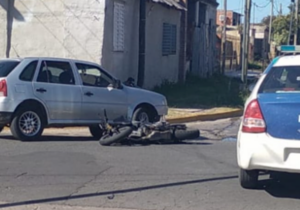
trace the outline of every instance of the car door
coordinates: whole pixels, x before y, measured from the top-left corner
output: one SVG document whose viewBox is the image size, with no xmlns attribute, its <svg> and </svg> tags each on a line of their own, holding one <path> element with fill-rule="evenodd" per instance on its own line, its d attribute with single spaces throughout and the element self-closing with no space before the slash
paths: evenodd
<svg viewBox="0 0 300 210">
<path fill-rule="evenodd" d="M 71 66 L 69 61 L 63 60 L 56 60 L 50 59 L 48 60 L 41 60 L 40 64 L 39 71 L 33 83 L 34 92 L 36 97 L 40 99 L 45 105 L 48 111 L 49 119 L 53 121 L 64 122 L 75 122 L 81 118 L 81 113 L 80 115 L 81 107 L 81 90 L 80 86 L 76 80 L 74 76 L 74 70 Z"/>
<path fill-rule="evenodd" d="M 82 103 L 82 112 L 83 120 L 99 121 L 102 117 L 103 120 L 104 109 L 106 110 L 107 116 L 109 120 L 120 120 L 127 117 L 128 105 L 128 99 L 127 94 L 125 89 L 111 88 L 114 81 L 113 77 L 99 67 L 95 65 L 88 64 L 76 62 L 78 63 L 75 63 L 82 82 L 82 92 L 83 96 Z"/>
</svg>

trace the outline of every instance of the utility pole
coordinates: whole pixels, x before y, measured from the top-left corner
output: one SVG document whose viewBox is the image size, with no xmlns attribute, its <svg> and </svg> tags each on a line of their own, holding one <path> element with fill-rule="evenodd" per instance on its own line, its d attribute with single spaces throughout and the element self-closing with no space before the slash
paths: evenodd
<svg viewBox="0 0 300 210">
<path fill-rule="evenodd" d="M 242 51 L 243 49 L 242 58 L 242 73 L 241 78 L 242 82 L 246 85 L 243 87 L 246 87 L 247 79 L 248 62 L 249 44 L 250 23 L 251 9 L 251 0 L 246 0 L 245 3 L 245 12 L 244 16 L 243 35 L 243 46 Z"/>
<path fill-rule="evenodd" d="M 222 68 L 221 72 L 224 76 L 225 72 L 226 58 L 226 42 L 227 38 L 226 36 L 227 20 L 227 0 L 224 0 L 224 20 L 222 35 L 222 47 L 221 45 L 222 51 Z"/>
<path fill-rule="evenodd" d="M 269 42 L 271 48 L 271 42 L 272 28 L 273 16 L 274 4 L 274 0 L 270 0 L 271 2 L 271 9 L 270 16 L 269 31 Z"/>
<path fill-rule="evenodd" d="M 144 83 L 145 69 L 145 58 L 146 32 L 146 0 L 141 0 L 140 3 L 139 11 L 140 15 L 139 20 L 139 51 L 138 70 L 138 77 L 137 84 L 139 87 L 143 87 Z"/>
<path fill-rule="evenodd" d="M 293 22 L 293 17 L 295 5 L 296 4 L 292 5 L 290 16 L 290 19 L 289 32 L 288 38 L 287 45 L 290 45 L 291 39 L 292 28 Z"/>
<path fill-rule="evenodd" d="M 299 0 L 295 0 L 295 25 L 294 40 L 294 45 L 297 45 L 298 29 L 298 18 L 299 4 Z"/>
<path fill-rule="evenodd" d="M 254 6 L 253 9 L 253 24 L 255 24 L 255 13 L 256 3 L 254 1 L 253 6 Z"/>
</svg>

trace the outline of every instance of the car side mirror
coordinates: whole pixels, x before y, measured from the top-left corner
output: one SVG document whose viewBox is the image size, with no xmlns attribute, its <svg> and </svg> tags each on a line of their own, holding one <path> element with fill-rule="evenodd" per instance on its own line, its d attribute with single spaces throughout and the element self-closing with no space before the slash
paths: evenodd
<svg viewBox="0 0 300 210">
<path fill-rule="evenodd" d="M 120 80 L 115 80 L 114 83 L 114 88 L 119 89 L 123 89 L 123 87 Z"/>
</svg>

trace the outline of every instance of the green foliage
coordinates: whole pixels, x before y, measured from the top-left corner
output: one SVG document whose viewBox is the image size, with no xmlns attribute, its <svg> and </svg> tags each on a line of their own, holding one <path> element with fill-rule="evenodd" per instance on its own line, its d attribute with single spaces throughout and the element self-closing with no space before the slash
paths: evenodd
<svg viewBox="0 0 300 210">
<path fill-rule="evenodd" d="M 277 16 L 273 17 L 272 22 L 272 39 L 276 44 L 277 45 L 284 45 L 288 43 L 289 39 L 289 30 L 291 17 L 289 13 L 288 15 Z M 270 17 L 271 16 L 266 16 L 268 17 L 263 18 L 262 23 L 268 27 L 269 27 Z M 293 34 L 296 29 L 295 20 L 294 22 L 294 17 L 292 17 L 293 21 L 292 29 L 291 33 Z M 298 24 L 298 26 L 298 31 L 300 28 Z"/>
<path fill-rule="evenodd" d="M 248 65 L 248 69 L 252 69 L 257 70 L 262 69 L 262 65 L 260 63 L 256 62 L 249 62 Z"/>
<path fill-rule="evenodd" d="M 290 19 L 290 15 L 285 15 L 287 16 L 280 16 L 276 18 L 273 22 L 272 27 L 272 35 L 273 39 L 277 45 L 280 45 L 287 44 L 289 37 L 288 38 L 289 33 Z"/>
<path fill-rule="evenodd" d="M 170 107 L 185 108 L 199 108 L 222 107 L 226 106 L 233 107 L 243 107 L 245 98 L 249 95 L 240 89 L 240 84 L 239 80 L 233 79 L 220 75 L 215 75 L 209 78 L 200 78 L 196 76 L 192 75 L 188 75 L 185 84 L 178 84 L 166 82 L 153 90 L 166 96 L 168 103 Z"/>
</svg>

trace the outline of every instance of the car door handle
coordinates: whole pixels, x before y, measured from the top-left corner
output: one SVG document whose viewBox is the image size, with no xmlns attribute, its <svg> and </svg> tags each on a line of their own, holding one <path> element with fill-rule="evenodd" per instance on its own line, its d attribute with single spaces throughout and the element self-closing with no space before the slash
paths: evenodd
<svg viewBox="0 0 300 210">
<path fill-rule="evenodd" d="M 37 92 L 42 92 L 40 93 L 47 92 L 47 90 L 43 88 L 36 89 Z"/>
<path fill-rule="evenodd" d="M 85 94 L 86 96 L 90 96 L 94 95 L 94 94 L 90 92 L 86 92 Z"/>
</svg>

